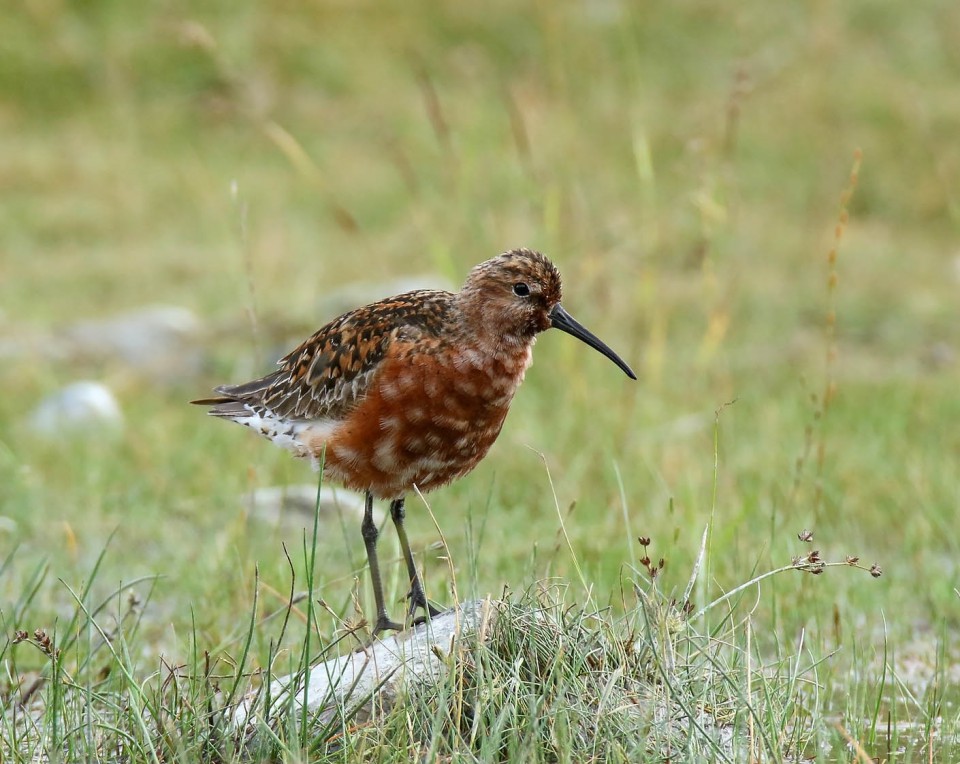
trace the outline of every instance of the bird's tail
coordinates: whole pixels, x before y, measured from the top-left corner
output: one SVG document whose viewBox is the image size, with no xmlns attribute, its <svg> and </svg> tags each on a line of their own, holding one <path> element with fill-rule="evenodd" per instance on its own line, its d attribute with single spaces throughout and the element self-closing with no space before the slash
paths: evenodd
<svg viewBox="0 0 960 764">
<path fill-rule="evenodd" d="M 224 385 L 214 388 L 215 392 L 221 394 L 217 397 L 206 398 L 190 401 L 190 404 L 210 406 L 209 415 L 226 418 L 234 418 L 249 414 L 251 409 L 261 405 L 265 393 L 277 379 L 279 372 L 275 372 L 262 378 L 238 385 Z"/>
</svg>

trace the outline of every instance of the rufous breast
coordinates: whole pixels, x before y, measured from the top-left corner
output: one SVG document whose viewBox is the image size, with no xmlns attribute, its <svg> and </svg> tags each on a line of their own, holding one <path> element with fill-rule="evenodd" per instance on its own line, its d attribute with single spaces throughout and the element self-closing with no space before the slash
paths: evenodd
<svg viewBox="0 0 960 764">
<path fill-rule="evenodd" d="M 398 344 L 383 362 L 365 397 L 329 434 L 319 432 L 306 445 L 315 459 L 324 458 L 324 475 L 354 489 L 368 489 L 379 498 L 398 498 L 415 487 L 424 493 L 467 474 L 484 457 L 499 434 L 515 392 L 531 362 L 533 342 L 511 343 L 506 348 L 442 347 L 428 354 Z"/>
</svg>

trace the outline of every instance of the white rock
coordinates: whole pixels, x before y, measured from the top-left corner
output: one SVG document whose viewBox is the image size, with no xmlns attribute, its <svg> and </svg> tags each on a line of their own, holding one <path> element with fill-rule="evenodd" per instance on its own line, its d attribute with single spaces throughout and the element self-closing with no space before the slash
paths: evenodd
<svg viewBox="0 0 960 764">
<path fill-rule="evenodd" d="M 82 359 L 119 361 L 136 371 L 164 379 L 170 379 L 199 371 L 202 363 L 201 339 L 202 325 L 193 312 L 181 306 L 152 305 L 103 319 L 82 321 L 65 329 L 63 334 L 72 356 Z"/>
<path fill-rule="evenodd" d="M 115 432 L 122 429 L 123 417 L 119 404 L 110 389 L 101 383 L 93 381 L 79 381 L 71 384 L 54 393 L 39 404 L 29 416 L 28 422 L 31 429 L 42 436 L 53 438 L 66 434 L 72 436 L 93 433 Z"/>
<path fill-rule="evenodd" d="M 250 516 L 263 521 L 273 523 L 286 518 L 292 518 L 300 522 L 305 518 L 312 518 L 317 508 L 317 484 L 298 484 L 286 486 L 274 486 L 259 488 L 241 497 L 242 505 L 249 510 Z M 357 518 L 363 517 L 364 505 L 363 498 L 357 494 L 346 490 L 339 490 L 324 486 L 320 489 L 319 510 L 321 517 L 336 517 L 344 513 Z M 378 522 L 382 519 L 382 513 L 375 512 L 375 518 L 379 513 Z"/>
<path fill-rule="evenodd" d="M 281 715 L 290 700 L 298 710 L 305 704 L 316 724 L 322 726 L 346 709 L 351 711 L 356 703 L 364 703 L 354 718 L 358 724 L 388 709 L 414 682 L 436 682 L 441 680 L 449 664 L 446 660 L 459 639 L 473 633 L 484 639 L 497 616 L 499 603 L 489 600 L 474 600 L 435 617 L 429 622 L 376 641 L 371 646 L 317 665 L 310 670 L 308 683 L 301 674 L 276 679 L 270 686 L 271 709 L 264 709 L 265 695 L 263 688 L 243 700 L 232 716 L 235 727 L 247 727 L 251 732 L 258 723 L 270 724 L 277 714 Z"/>
</svg>

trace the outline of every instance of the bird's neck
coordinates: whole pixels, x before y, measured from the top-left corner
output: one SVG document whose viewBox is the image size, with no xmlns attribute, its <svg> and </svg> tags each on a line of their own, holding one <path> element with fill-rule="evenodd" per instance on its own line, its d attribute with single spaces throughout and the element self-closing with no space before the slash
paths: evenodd
<svg viewBox="0 0 960 764">
<path fill-rule="evenodd" d="M 482 337 L 476 337 L 470 345 L 477 357 L 482 358 L 487 365 L 496 369 L 498 373 L 514 379 L 517 385 L 522 380 L 525 372 L 532 362 L 532 350 L 536 337 L 525 338 L 514 335 L 502 335 L 488 334 Z"/>
<path fill-rule="evenodd" d="M 468 355 L 484 362 L 500 368 L 501 372 L 522 379 L 524 372 L 531 362 L 531 352 L 537 336 L 504 326 L 503 316 L 484 308 L 478 307 L 474 302 L 462 300 L 457 307 L 465 320 L 459 323 L 457 343 L 469 351 Z"/>
</svg>

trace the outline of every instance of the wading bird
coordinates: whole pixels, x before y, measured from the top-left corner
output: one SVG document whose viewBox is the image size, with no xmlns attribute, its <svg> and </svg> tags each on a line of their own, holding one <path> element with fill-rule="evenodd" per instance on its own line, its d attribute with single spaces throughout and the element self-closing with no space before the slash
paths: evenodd
<svg viewBox="0 0 960 764">
<path fill-rule="evenodd" d="M 192 402 L 212 406 L 209 413 L 250 427 L 278 445 L 323 467 L 323 477 L 365 494 L 365 509 L 361 529 L 371 574 L 377 613 L 372 634 L 404 628 L 390 619 L 385 604 L 376 547 L 379 532 L 372 515 L 374 497 L 388 500 L 409 576 L 409 617 L 420 607 L 432 616 L 440 613 L 427 601 L 404 527 L 404 496 L 415 488 L 424 493 L 468 474 L 483 458 L 499 434 L 514 395 L 530 364 L 536 335 L 553 327 L 576 337 L 609 358 L 632 379 L 637 378 L 626 362 L 561 307 L 561 278 L 557 269 L 544 254 L 517 248 L 474 266 L 459 293 L 420 289 L 352 310 L 327 324 L 278 362 L 279 369 L 255 381 L 215 388 L 220 396 Z"/>
</svg>

